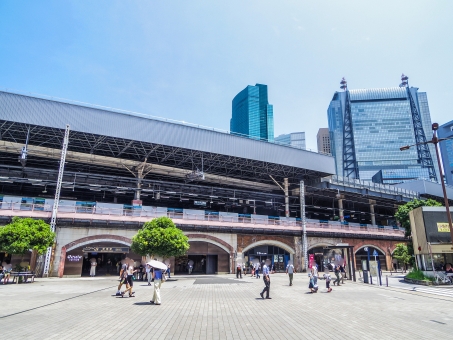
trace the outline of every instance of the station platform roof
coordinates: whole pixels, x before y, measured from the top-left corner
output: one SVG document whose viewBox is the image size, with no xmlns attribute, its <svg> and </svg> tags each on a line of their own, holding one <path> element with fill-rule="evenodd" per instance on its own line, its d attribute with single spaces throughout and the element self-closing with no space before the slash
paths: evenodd
<svg viewBox="0 0 453 340">
<path fill-rule="evenodd" d="M 26 95 L 10 92 L 0 91 L 0 123 L 1 143 L 0 152 L 3 163 L 13 162 L 17 165 L 18 148 L 24 145 L 29 131 L 30 161 L 35 167 L 45 166 L 58 161 L 57 150 L 61 149 L 65 126 L 70 125 L 70 140 L 68 150 L 74 154 L 68 162 L 71 169 L 71 161 L 78 164 L 72 168 L 87 171 L 91 158 L 92 168 L 116 168 L 117 174 L 128 173 L 122 163 L 127 163 L 132 168 L 139 165 L 148 166 L 151 173 L 170 174 L 170 168 L 177 172 L 188 172 L 198 169 L 211 176 L 220 176 L 275 186 L 270 176 L 281 182 L 286 176 L 293 184 L 302 179 L 308 180 L 334 174 L 335 168 L 333 157 L 301 149 L 238 136 L 216 130 L 125 111 Z M 80 161 L 76 163 L 76 156 Z"/>
</svg>

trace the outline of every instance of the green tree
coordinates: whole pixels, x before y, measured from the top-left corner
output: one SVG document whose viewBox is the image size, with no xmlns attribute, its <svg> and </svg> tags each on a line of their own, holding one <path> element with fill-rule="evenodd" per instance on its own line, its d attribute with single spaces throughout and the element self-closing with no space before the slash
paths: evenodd
<svg viewBox="0 0 453 340">
<path fill-rule="evenodd" d="M 4 227 L 0 227 L 0 250 L 12 254 L 24 254 L 30 250 L 36 250 L 38 254 L 42 254 L 53 244 L 55 237 L 55 233 L 51 231 L 50 226 L 42 220 L 37 220 L 30 218 L 25 218 L 13 217 L 12 222 Z"/>
<path fill-rule="evenodd" d="M 395 249 L 393 253 L 393 258 L 394 258 L 400 263 L 404 263 L 402 264 L 407 265 L 412 262 L 412 257 L 409 252 L 408 246 L 406 244 L 400 243 L 401 244 L 397 244 Z"/>
<path fill-rule="evenodd" d="M 184 255 L 189 248 L 188 238 L 183 234 L 181 230 L 177 228 L 171 219 L 166 217 L 160 217 L 145 223 L 143 226 L 132 239 L 131 249 L 135 252 L 143 256 L 151 255 L 152 256 L 156 255 L 164 257 L 179 256 Z"/>
<path fill-rule="evenodd" d="M 421 206 L 441 206 L 443 205 L 433 199 L 423 200 L 414 199 L 406 204 L 399 206 L 395 216 L 397 220 L 406 231 L 406 236 L 411 236 L 411 229 L 409 216 L 409 212 Z"/>
</svg>

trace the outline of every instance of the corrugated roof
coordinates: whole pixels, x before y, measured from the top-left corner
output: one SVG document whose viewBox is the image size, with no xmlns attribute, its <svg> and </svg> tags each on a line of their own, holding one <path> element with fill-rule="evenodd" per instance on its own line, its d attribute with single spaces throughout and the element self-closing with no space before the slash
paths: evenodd
<svg viewBox="0 0 453 340">
<path fill-rule="evenodd" d="M 274 144 L 211 130 L 155 119 L 140 115 L 136 115 L 50 100 L 7 92 L 0 91 L 0 120 L 64 129 L 66 124 L 70 124 L 72 131 L 76 131 L 176 147 L 278 164 L 329 174 L 335 174 L 334 157 L 324 155 L 287 146 Z"/>
</svg>

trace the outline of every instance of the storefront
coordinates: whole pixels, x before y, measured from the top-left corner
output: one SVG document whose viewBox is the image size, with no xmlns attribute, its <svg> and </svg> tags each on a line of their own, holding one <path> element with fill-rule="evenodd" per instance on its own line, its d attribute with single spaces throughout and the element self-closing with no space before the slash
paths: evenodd
<svg viewBox="0 0 453 340">
<path fill-rule="evenodd" d="M 91 262 L 96 262 L 96 276 L 114 275 L 118 275 L 121 265 L 121 261 L 127 257 L 135 261 L 138 267 L 141 262 L 141 256 L 130 252 L 130 248 L 121 245 L 117 246 L 113 246 L 110 244 L 98 244 L 93 246 L 85 246 L 68 252 L 65 259 L 64 274 L 66 276 L 90 276 Z"/>
<path fill-rule="evenodd" d="M 255 262 L 259 261 L 260 263 L 268 259 L 272 262 L 272 266 L 276 272 L 282 272 L 286 271 L 286 267 L 290 258 L 290 253 L 280 247 L 267 245 L 263 245 L 251 249 L 243 254 L 245 262 L 248 263 Z"/>
<path fill-rule="evenodd" d="M 189 263 L 192 267 L 192 271 L 191 274 L 208 274 L 229 273 L 230 264 L 229 266 L 230 255 L 225 250 L 214 244 L 208 242 L 196 241 L 190 241 L 190 247 L 186 255 L 174 258 L 174 272 L 177 274 L 189 274 Z"/>
<path fill-rule="evenodd" d="M 453 264 L 453 256 L 452 241 L 445 207 L 419 207 L 409 213 L 414 251 L 416 258 L 416 264 L 418 268 L 427 272 L 434 271 L 444 271 L 447 263 Z"/>
</svg>

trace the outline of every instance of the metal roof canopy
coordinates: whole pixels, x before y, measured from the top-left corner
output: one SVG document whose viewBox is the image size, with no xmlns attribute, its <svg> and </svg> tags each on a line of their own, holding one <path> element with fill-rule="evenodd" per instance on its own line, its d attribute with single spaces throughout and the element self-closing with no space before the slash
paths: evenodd
<svg viewBox="0 0 453 340">
<path fill-rule="evenodd" d="M 30 128 L 29 144 L 51 148 L 60 149 L 65 125 L 70 123 L 71 129 L 69 150 L 85 153 L 139 161 L 170 166 L 191 171 L 201 167 L 202 157 L 205 173 L 220 175 L 266 183 L 272 183 L 269 174 L 281 180 L 286 177 L 293 181 L 328 176 L 335 172 L 334 161 L 332 157 L 291 147 L 251 139 L 211 130 L 158 120 L 149 117 L 66 103 L 0 91 L 0 131 L 2 140 L 20 143 L 25 143 L 28 128 Z"/>
</svg>

